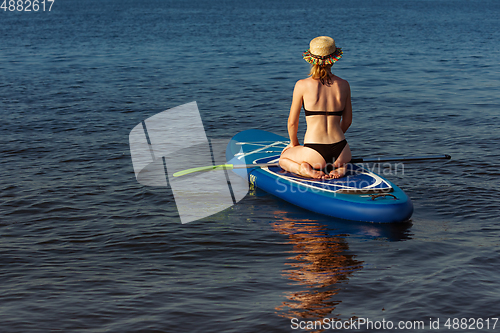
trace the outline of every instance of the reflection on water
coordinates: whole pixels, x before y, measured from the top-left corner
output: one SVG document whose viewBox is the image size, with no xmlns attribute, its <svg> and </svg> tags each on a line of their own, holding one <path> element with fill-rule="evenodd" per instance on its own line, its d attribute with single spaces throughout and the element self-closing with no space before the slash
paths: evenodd
<svg viewBox="0 0 500 333">
<path fill-rule="evenodd" d="M 293 247 L 282 275 L 292 281 L 290 285 L 296 287 L 296 291 L 287 292 L 281 305 L 275 308 L 279 316 L 291 319 L 318 320 L 325 318 L 341 320 L 335 316 L 334 310 L 341 300 L 337 294 L 343 289 L 353 273 L 363 268 L 363 261 L 356 259 L 356 255 L 351 252 L 347 240 L 353 236 L 386 241 L 403 241 L 411 238 L 411 223 L 383 224 L 362 223 L 330 219 L 320 220 L 311 219 L 310 213 L 302 215 L 299 211 L 292 212 L 278 210 L 274 211 L 275 221 L 271 223 L 275 231 L 288 236 L 289 242 Z"/>
<path fill-rule="evenodd" d="M 301 286 L 299 290 L 287 293 L 281 305 L 275 308 L 279 316 L 290 318 L 302 318 L 321 319 L 327 317 L 341 301 L 334 297 L 341 289 L 339 283 L 346 282 L 352 273 L 362 268 L 362 261 L 356 260 L 355 255 L 348 253 L 348 244 L 345 238 L 340 235 L 334 236 L 328 235 L 326 227 L 316 222 L 308 220 L 292 220 L 282 216 L 286 213 L 275 212 L 278 218 L 273 224 L 273 229 L 280 233 L 288 235 L 289 241 L 293 246 L 287 267 L 282 274 L 296 283 L 290 284 Z"/>
</svg>

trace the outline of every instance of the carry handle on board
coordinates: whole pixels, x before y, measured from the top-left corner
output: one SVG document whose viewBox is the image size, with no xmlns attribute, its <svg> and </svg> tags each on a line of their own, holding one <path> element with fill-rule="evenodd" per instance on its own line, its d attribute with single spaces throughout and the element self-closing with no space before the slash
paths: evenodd
<svg viewBox="0 0 500 333">
<path fill-rule="evenodd" d="M 205 166 L 192 168 L 176 172 L 172 176 L 177 177 L 197 172 L 216 170 L 227 170 L 243 168 L 268 167 L 279 166 L 279 163 L 259 163 L 255 164 L 226 164 L 210 166 Z M 393 162 L 407 162 L 428 160 L 441 159 L 451 159 L 451 155 L 443 155 L 418 156 L 410 157 L 390 157 L 368 158 L 352 158 L 350 163 L 370 163 Z"/>
</svg>

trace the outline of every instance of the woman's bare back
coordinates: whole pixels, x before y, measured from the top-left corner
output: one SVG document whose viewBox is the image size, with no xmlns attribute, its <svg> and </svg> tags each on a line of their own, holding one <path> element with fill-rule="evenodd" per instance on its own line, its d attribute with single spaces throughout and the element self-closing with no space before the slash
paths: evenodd
<svg viewBox="0 0 500 333">
<path fill-rule="evenodd" d="M 323 84 L 318 80 L 310 78 L 305 79 L 300 82 L 304 85 L 303 102 L 303 107 L 309 111 L 328 111 L 332 112 L 339 111 L 343 111 L 342 117 L 351 118 L 352 108 L 350 101 L 350 91 L 349 84 L 344 80 L 332 74 L 330 82 Z M 307 131 L 304 138 L 304 143 L 333 143 L 341 141 L 345 139 L 344 132 L 341 126 L 341 116 L 313 115 L 306 117 L 307 125 Z"/>
</svg>

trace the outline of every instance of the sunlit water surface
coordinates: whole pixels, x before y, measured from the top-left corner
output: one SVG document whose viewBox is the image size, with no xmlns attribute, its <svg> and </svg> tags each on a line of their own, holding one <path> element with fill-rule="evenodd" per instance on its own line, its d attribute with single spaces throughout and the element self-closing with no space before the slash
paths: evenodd
<svg viewBox="0 0 500 333">
<path fill-rule="evenodd" d="M 499 154 L 499 2 L 464 0 L 411 1 L 336 1 L 319 10 L 302 1 L 55 1 L 51 12 L 1 12 L 0 87 L 0 198 L 0 319 L 2 332 L 290 332 L 293 318 L 301 320 L 368 318 L 374 321 L 424 321 L 440 319 L 440 331 L 451 331 L 443 325 L 448 318 L 499 318 L 500 231 Z M 141 186 L 134 177 L 127 137 L 134 125 L 164 110 L 196 100 L 209 139 L 226 139 L 250 127 L 286 135 L 286 121 L 294 83 L 307 75 L 308 65 L 300 58 L 310 39 L 319 35 L 331 35 L 344 50 L 344 57 L 334 67 L 334 72 L 351 83 L 354 121 L 346 136 L 355 156 L 406 156 L 444 153 L 452 155 L 452 161 L 412 163 L 395 173 L 383 166 L 379 170 L 411 196 L 416 210 L 409 224 L 379 225 L 334 220 L 302 210 L 260 191 L 254 191 L 232 208 L 201 220 L 181 225 L 171 189 Z"/>
</svg>

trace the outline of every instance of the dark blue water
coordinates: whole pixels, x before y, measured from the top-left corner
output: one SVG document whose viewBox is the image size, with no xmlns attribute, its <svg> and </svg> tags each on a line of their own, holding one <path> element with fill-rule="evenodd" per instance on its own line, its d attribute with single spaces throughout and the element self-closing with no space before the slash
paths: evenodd
<svg viewBox="0 0 500 333">
<path fill-rule="evenodd" d="M 440 331 L 487 331 L 486 319 L 499 317 L 500 231 L 499 207 L 500 53 L 500 2 L 493 0 L 376 1 L 360 0 L 311 3 L 300 1 L 89 1 L 56 0 L 50 12 L 0 12 L 0 332 L 290 332 L 293 317 L 300 320 L 368 318 L 373 321 L 424 321 L 429 331 L 429 320 L 440 320 Z M 229 138 L 243 129 L 258 128 L 284 135 L 294 81 L 307 76 L 308 66 L 300 57 L 311 39 L 319 35 L 332 35 L 345 54 L 333 71 L 351 83 L 354 121 L 346 136 L 355 156 L 404 156 L 444 153 L 452 155 L 452 161 L 405 164 L 404 172 L 386 176 L 410 195 L 416 208 L 410 223 L 386 226 L 338 221 L 299 209 L 258 190 L 229 209 L 196 222 L 181 225 L 171 189 L 141 186 L 134 177 L 127 135 L 136 124 L 164 110 L 196 100 L 209 139 Z M 444 324 L 448 318 L 483 318 L 484 326 L 447 328 Z"/>
</svg>

